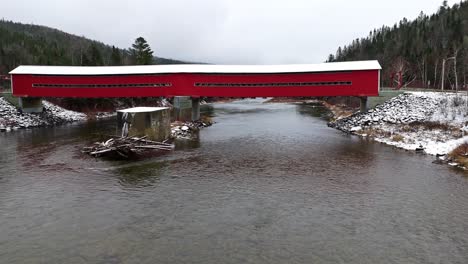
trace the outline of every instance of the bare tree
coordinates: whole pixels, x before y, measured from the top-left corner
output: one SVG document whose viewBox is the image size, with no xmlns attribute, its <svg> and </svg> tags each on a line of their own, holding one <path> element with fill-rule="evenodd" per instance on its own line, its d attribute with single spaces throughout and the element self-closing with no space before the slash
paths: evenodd
<svg viewBox="0 0 468 264">
<path fill-rule="evenodd" d="M 446 62 L 452 60 L 454 61 L 453 66 L 454 75 L 455 79 L 455 90 L 458 91 L 458 83 L 457 64 L 457 57 L 459 50 L 460 49 L 455 49 L 454 55 L 453 57 L 445 58 L 443 59 L 442 64 L 442 70 L 441 79 L 442 77 L 441 86 L 441 90 L 444 90 L 445 80 L 445 74 L 446 76 L 445 70 Z"/>
<path fill-rule="evenodd" d="M 416 77 L 411 76 L 411 72 L 409 67 L 409 63 L 403 58 L 402 57 L 398 57 L 394 62 L 392 66 L 392 70 L 394 74 L 393 82 L 397 83 L 397 88 L 400 89 L 403 87 L 406 87 L 413 82 L 416 78 Z"/>
</svg>

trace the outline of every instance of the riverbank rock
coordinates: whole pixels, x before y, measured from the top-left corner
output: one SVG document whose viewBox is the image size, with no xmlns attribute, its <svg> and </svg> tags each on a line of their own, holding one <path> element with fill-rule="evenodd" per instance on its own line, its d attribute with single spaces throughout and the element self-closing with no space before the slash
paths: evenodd
<svg viewBox="0 0 468 264">
<path fill-rule="evenodd" d="M 346 132 L 353 132 L 352 129 L 357 127 L 368 126 L 376 124 L 382 124 L 386 123 L 393 124 L 407 124 L 418 121 L 425 121 L 432 115 L 439 105 L 438 99 L 421 96 L 415 96 L 411 94 L 403 94 L 388 101 L 382 105 L 378 105 L 376 108 L 364 113 L 357 113 L 347 118 L 340 119 L 328 125 Z"/>
<path fill-rule="evenodd" d="M 187 122 L 175 122 L 171 124 L 171 138 L 188 139 L 192 139 L 197 137 L 197 133 L 200 129 L 211 126 L 214 123 L 210 120 L 197 120 L 199 121 Z"/>
<path fill-rule="evenodd" d="M 423 150 L 426 154 L 437 155 L 445 155 L 458 146 L 468 141 L 468 94 L 424 92 L 408 92 L 392 99 L 364 113 L 356 113 L 348 117 L 337 120 L 328 124 L 329 126 L 351 134 L 372 139 L 382 143 L 409 150 Z"/>
<path fill-rule="evenodd" d="M 42 113 L 23 113 L 4 99 L 5 98 L 0 98 L 0 127 L 4 127 L 5 131 L 23 128 L 28 128 L 44 126 L 49 126 L 73 122 L 86 120 L 87 118 L 85 114 L 67 110 L 43 100 L 44 110 Z"/>
</svg>

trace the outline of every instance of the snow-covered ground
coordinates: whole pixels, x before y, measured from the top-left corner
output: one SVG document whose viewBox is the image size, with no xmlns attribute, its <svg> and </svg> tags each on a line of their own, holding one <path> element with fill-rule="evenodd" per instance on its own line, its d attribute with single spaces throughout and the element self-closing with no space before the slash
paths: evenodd
<svg viewBox="0 0 468 264">
<path fill-rule="evenodd" d="M 44 112 L 42 113 L 22 113 L 16 109 L 16 107 L 12 105 L 3 98 L 0 97 L 0 131 L 6 131 L 24 128 L 29 128 L 43 126 L 47 126 L 86 120 L 88 118 L 85 114 L 67 110 L 43 100 Z"/>
<path fill-rule="evenodd" d="M 172 138 L 183 139 L 192 139 L 197 137 L 197 131 L 198 131 L 203 128 L 211 126 L 213 124 L 212 121 L 208 120 L 198 120 L 200 121 L 184 122 L 179 122 L 177 121 L 171 124 L 171 136 Z"/>
<path fill-rule="evenodd" d="M 84 121 L 88 119 L 105 119 L 117 116 L 115 112 L 103 112 L 93 113 L 93 115 L 89 115 L 79 112 L 68 110 L 47 101 L 43 100 L 44 112 L 42 113 L 21 113 L 15 106 L 11 104 L 2 97 L 0 97 L 0 132 L 14 130 L 24 128 L 28 128 L 45 126 L 49 126 L 80 121 Z M 166 99 L 163 99 L 158 102 L 158 106 L 172 106 Z"/>
<path fill-rule="evenodd" d="M 464 93 L 411 92 L 407 92 L 386 102 L 365 113 L 357 113 L 349 117 L 337 120 L 329 125 L 343 131 L 365 137 L 369 137 L 379 142 L 405 149 L 423 151 L 428 154 L 442 156 L 447 154 L 460 145 L 468 142 L 468 95 Z"/>
<path fill-rule="evenodd" d="M 63 108 L 44 100 L 43 102 L 44 110 L 45 112 L 49 112 L 53 114 L 56 117 L 65 122 L 69 122 L 82 121 L 87 119 L 87 117 L 85 114 L 73 111 L 67 110 Z"/>
</svg>

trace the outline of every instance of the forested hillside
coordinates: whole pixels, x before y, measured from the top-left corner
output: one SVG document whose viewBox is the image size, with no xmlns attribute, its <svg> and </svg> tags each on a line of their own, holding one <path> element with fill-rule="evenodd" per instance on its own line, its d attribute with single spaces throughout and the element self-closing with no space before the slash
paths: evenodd
<svg viewBox="0 0 468 264">
<path fill-rule="evenodd" d="M 463 1 L 450 8 L 445 0 L 435 15 L 427 15 L 421 12 L 418 18 L 413 21 L 409 21 L 405 18 L 392 27 L 386 26 L 374 30 L 365 38 L 353 40 L 351 44 L 338 48 L 336 55 L 330 55 L 327 61 L 345 61 L 378 59 L 383 68 L 382 79 L 384 86 L 402 87 L 407 86 L 441 89 L 443 79 L 445 89 L 453 89 L 466 87 L 467 80 L 468 44 L 468 1 Z"/>
<path fill-rule="evenodd" d="M 76 66 L 126 65 L 143 64 L 184 64 L 188 62 L 155 57 L 151 48 L 144 38 L 137 38 L 132 46 L 127 49 L 121 49 L 82 37 L 66 33 L 59 30 L 43 26 L 17 23 L 0 19 L 0 93 L 3 87 L 9 87 L 9 80 L 5 75 L 19 65 L 53 65 Z M 113 99 L 109 98 L 89 99 L 63 98 L 48 98 L 53 102 L 69 109 L 88 112 L 114 110 L 119 107 L 123 107 L 139 105 L 157 105 L 159 101 L 157 98 L 139 98 Z"/>
<path fill-rule="evenodd" d="M 59 30 L 43 26 L 17 23 L 9 21 L 0 20 L 0 75 L 5 74 L 17 66 L 22 64 L 37 65 L 64 65 L 81 66 L 116 65 L 123 65 L 136 64 L 132 60 L 132 54 L 129 49 L 121 49 L 82 37 L 66 33 Z M 154 57 L 151 64 L 164 64 L 187 63 L 182 61 Z"/>
</svg>

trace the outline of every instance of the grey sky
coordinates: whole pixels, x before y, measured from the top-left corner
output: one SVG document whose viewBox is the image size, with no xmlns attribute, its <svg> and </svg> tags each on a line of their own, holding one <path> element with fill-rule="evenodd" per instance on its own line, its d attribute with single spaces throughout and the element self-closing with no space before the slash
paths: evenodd
<svg viewBox="0 0 468 264">
<path fill-rule="evenodd" d="M 224 64 L 271 64 L 294 63 L 318 63 L 324 61 L 330 53 L 334 53 L 338 46 L 347 44 L 355 38 L 367 36 L 371 29 L 384 25 L 392 25 L 404 17 L 415 19 L 421 10 L 428 14 L 435 13 L 443 0 L 397 0 L 387 1 L 365 0 L 212 0 L 37 0 L 14 0 L 1 3 L 0 17 L 18 22 L 39 24 L 57 28 L 70 33 L 81 35 L 123 48 L 129 47 L 136 37 L 141 36 L 146 38 L 157 56 L 194 61 Z M 456 1 L 448 1 L 451 6 Z"/>
</svg>

